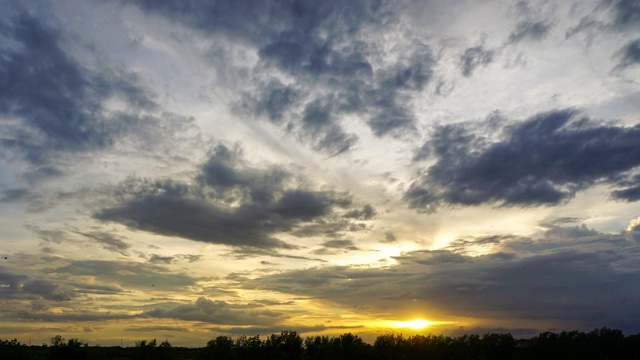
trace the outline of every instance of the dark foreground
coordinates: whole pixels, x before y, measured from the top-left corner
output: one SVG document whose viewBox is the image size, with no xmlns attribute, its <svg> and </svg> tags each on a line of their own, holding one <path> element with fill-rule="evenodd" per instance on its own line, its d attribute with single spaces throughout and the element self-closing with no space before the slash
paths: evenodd
<svg viewBox="0 0 640 360">
<path fill-rule="evenodd" d="M 136 346 L 131 348 L 89 346 L 75 338 L 67 341 L 59 335 L 54 337 L 49 345 L 27 346 L 15 340 L 0 340 L 0 359 L 6 360 L 17 359 L 215 359 L 288 360 L 345 359 L 352 360 L 367 359 L 438 360 L 525 359 L 568 360 L 575 359 L 586 360 L 593 359 L 640 360 L 640 334 L 625 336 L 618 330 L 603 328 L 586 333 L 576 331 L 557 333 L 545 332 L 529 339 L 516 340 L 509 334 L 491 333 L 483 335 L 466 335 L 459 337 L 420 335 L 406 337 L 396 334 L 381 335 L 371 344 L 365 343 L 359 336 L 348 333 L 337 337 L 317 336 L 304 339 L 294 331 L 284 331 L 262 339 L 258 336 L 232 338 L 225 336 L 219 336 L 211 340 L 202 348 L 192 348 L 174 347 L 167 341 L 158 344 L 155 339 L 150 341 L 143 340 L 136 342 Z"/>
</svg>

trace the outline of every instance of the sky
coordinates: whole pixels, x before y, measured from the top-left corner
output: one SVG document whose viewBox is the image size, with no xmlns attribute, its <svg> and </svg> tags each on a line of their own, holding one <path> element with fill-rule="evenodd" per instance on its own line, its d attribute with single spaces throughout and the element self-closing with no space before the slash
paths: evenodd
<svg viewBox="0 0 640 360">
<path fill-rule="evenodd" d="M 265 335 L 293 329 L 303 336 L 354 333 L 369 341 L 388 332 L 458 335 L 468 332 L 509 332 L 518 337 L 530 337 L 541 331 L 582 330 L 609 327 L 631 334 L 640 333 L 640 7 L 639 0 L 569 1 L 359 0 L 291 1 L 22 1 L 0 1 L 0 338 L 43 344 L 56 334 L 100 345 L 133 345 L 135 340 L 159 338 L 180 346 L 202 346 L 214 336 Z M 431 326 L 419 329 L 408 327 L 416 318 Z"/>
</svg>

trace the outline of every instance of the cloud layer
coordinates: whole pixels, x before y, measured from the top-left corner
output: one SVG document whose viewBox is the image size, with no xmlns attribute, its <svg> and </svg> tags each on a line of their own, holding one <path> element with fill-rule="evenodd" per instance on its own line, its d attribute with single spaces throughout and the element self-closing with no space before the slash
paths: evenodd
<svg viewBox="0 0 640 360">
<path fill-rule="evenodd" d="M 497 204 L 503 206 L 525 206 L 554 205 L 570 199 L 579 191 L 600 183 L 617 183 L 624 179 L 640 165 L 640 148 L 635 140 L 640 134 L 640 125 L 629 127 L 612 125 L 591 120 L 571 110 L 559 110 L 539 114 L 512 125 L 491 124 L 497 119 L 492 117 L 487 121 L 490 131 L 499 132 L 498 139 L 493 140 L 478 133 L 476 125 L 458 124 L 443 126 L 437 129 L 433 138 L 424 144 L 416 156 L 417 161 L 431 155 L 436 159 L 435 164 L 426 169 L 405 194 L 405 199 L 411 207 L 433 212 L 441 205 L 479 205 L 484 203 Z M 633 189 L 615 191 L 615 197 L 629 200 L 633 199 Z"/>
</svg>

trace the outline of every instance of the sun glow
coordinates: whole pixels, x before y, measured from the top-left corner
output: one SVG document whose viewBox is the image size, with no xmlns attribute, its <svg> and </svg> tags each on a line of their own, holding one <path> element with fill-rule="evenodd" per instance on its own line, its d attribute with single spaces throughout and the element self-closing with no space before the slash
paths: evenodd
<svg viewBox="0 0 640 360">
<path fill-rule="evenodd" d="M 426 328 L 427 327 L 434 324 L 434 322 L 429 321 L 422 319 L 412 319 L 414 320 L 404 321 L 396 321 L 392 322 L 392 326 L 398 328 L 409 328 L 417 330 Z"/>
</svg>

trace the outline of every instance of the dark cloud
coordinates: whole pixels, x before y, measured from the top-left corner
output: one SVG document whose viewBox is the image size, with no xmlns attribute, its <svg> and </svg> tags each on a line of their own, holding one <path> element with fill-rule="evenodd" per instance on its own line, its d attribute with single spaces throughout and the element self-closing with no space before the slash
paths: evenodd
<svg viewBox="0 0 640 360">
<path fill-rule="evenodd" d="M 254 168 L 244 160 L 241 149 L 220 144 L 214 147 L 210 157 L 203 165 L 194 185 L 168 181 L 154 181 L 138 179 L 129 179 L 111 190 L 116 200 L 111 206 L 104 207 L 93 215 L 99 220 L 120 222 L 132 228 L 170 236 L 176 236 L 198 241 L 227 245 L 243 248 L 250 247 L 266 249 L 292 249 L 297 247 L 277 239 L 275 234 L 290 231 L 299 236 L 305 236 L 304 227 L 318 225 L 328 231 L 339 231 L 349 226 L 349 222 L 340 219 L 335 209 L 348 208 L 351 202 L 349 195 L 326 191 L 320 191 L 298 185 L 294 175 L 278 167 Z"/>
<path fill-rule="evenodd" d="M 25 228 L 34 233 L 42 240 L 46 242 L 50 242 L 59 244 L 63 242 L 67 238 L 67 234 L 61 230 L 49 230 L 43 229 L 36 225 L 30 224 L 26 224 Z"/>
<path fill-rule="evenodd" d="M 163 266 L 150 263 L 141 263 L 130 261 L 83 260 L 85 261 L 73 261 L 68 264 L 55 268 L 54 271 L 59 274 L 66 274 L 72 276 L 92 276 L 104 283 L 109 284 L 116 284 L 125 289 L 151 289 L 153 284 L 153 289 L 169 291 L 178 291 L 183 290 L 195 285 L 198 279 L 192 277 L 182 272 L 173 272 Z"/>
<path fill-rule="evenodd" d="M 22 126 L 14 126 L 10 122 L 0 123 L 3 133 L 0 143 L 4 148 L 20 150 L 27 160 L 35 164 L 45 163 L 53 151 L 83 151 L 104 148 L 113 144 L 115 136 L 123 131 L 126 126 L 120 119 L 107 114 L 103 102 L 116 96 L 136 108 L 149 108 L 155 105 L 135 83 L 135 75 L 105 71 L 101 73 L 92 73 L 71 57 L 63 47 L 63 37 L 60 32 L 45 25 L 36 18 L 23 13 L 10 25 L 4 25 L 4 34 L 12 42 L 3 42 L 4 46 L 0 51 L 0 83 L 4 84 L 0 92 L 0 117 L 21 119 Z"/>
<path fill-rule="evenodd" d="M 1 191 L 2 196 L 0 200 L 4 202 L 16 202 L 29 199 L 32 195 L 29 189 L 23 188 L 16 188 L 14 189 L 9 189 Z"/>
<path fill-rule="evenodd" d="M 202 261 L 203 256 L 202 255 L 184 254 L 180 254 L 176 255 L 176 258 L 183 260 L 185 260 L 191 263 Z"/>
<path fill-rule="evenodd" d="M 502 136 L 498 141 L 492 141 L 476 132 L 472 132 L 472 126 L 463 124 L 446 125 L 438 128 L 434 137 L 424 145 L 416 159 L 421 159 L 428 153 L 435 157 L 436 162 L 411 184 L 404 197 L 411 207 L 434 212 L 440 205 L 475 205 L 490 203 L 505 206 L 532 206 L 556 204 L 570 199 L 579 191 L 595 184 L 604 182 L 615 183 L 621 182 L 629 171 L 640 165 L 640 147 L 635 139 L 640 135 L 640 126 L 627 127 L 603 124 L 582 117 L 573 110 L 559 110 L 536 115 L 523 122 L 501 128 Z M 626 193 L 617 193 L 620 198 Z"/>
<path fill-rule="evenodd" d="M 617 54 L 620 59 L 620 61 L 617 67 L 619 69 L 640 64 L 640 38 L 626 44 Z"/>
<path fill-rule="evenodd" d="M 389 243 L 396 242 L 397 240 L 396 236 L 392 233 L 391 232 L 387 232 L 385 235 L 385 237 L 384 242 Z"/>
<path fill-rule="evenodd" d="M 390 311 L 394 309 L 405 309 L 407 313 L 427 308 L 435 313 L 491 319 L 540 320 L 559 326 L 567 326 L 568 321 L 589 328 L 605 325 L 637 332 L 640 328 L 632 321 L 640 315 L 635 303 L 640 297 L 640 290 L 636 286 L 640 273 L 637 267 L 630 268 L 625 265 L 637 261 L 640 254 L 637 244 L 628 244 L 623 235 L 587 234 L 579 227 L 580 234 L 567 238 L 559 238 L 549 232 L 545 240 L 523 239 L 507 235 L 489 237 L 477 240 L 512 244 L 512 248 L 504 247 L 502 252 L 479 256 L 467 256 L 444 250 L 407 252 L 395 258 L 397 265 L 383 269 L 333 266 L 300 270 L 264 276 L 249 282 L 251 286 L 299 296 L 306 296 L 338 303 L 349 307 L 366 304 L 379 311 Z M 538 246 L 548 250 L 547 244 L 556 242 L 559 246 L 556 251 L 542 251 Z"/>
<path fill-rule="evenodd" d="M 259 256 L 265 256 L 269 257 L 289 259 L 311 261 L 324 262 L 328 262 L 322 259 L 298 255 L 294 255 L 278 252 L 271 249 L 259 248 L 251 246 L 245 246 L 243 247 L 236 247 L 230 252 L 225 255 L 231 256 L 236 259 L 244 259 L 251 258 Z"/>
<path fill-rule="evenodd" d="M 272 80 L 259 89 L 260 92 L 253 97 L 249 96 L 246 97 L 244 106 L 249 107 L 257 116 L 266 116 L 272 122 L 278 124 L 283 122 L 286 112 L 289 108 L 295 105 L 301 96 L 299 91 L 295 90 L 293 86 L 286 86 L 277 80 Z"/>
<path fill-rule="evenodd" d="M 10 272 L 0 271 L 0 298 L 5 299 L 10 299 L 31 300 L 34 305 L 34 310 L 41 310 L 49 307 L 41 300 L 60 302 L 82 295 L 91 294 L 105 294 L 110 295 L 122 293 L 123 289 L 117 286 L 110 284 L 93 284 L 75 281 L 70 278 L 52 278 L 51 274 L 29 275 L 20 275 Z"/>
<path fill-rule="evenodd" d="M 188 321 L 193 321 L 224 325 L 270 325 L 274 323 L 280 322 L 286 318 L 282 313 L 272 311 L 261 305 L 253 305 L 249 304 L 243 305 L 231 304 L 224 301 L 212 300 L 200 297 L 192 304 L 163 304 L 151 310 L 144 311 L 139 317 L 162 318 L 167 318 Z"/>
<path fill-rule="evenodd" d="M 376 214 L 376 210 L 370 204 L 366 204 L 362 209 L 355 209 L 350 211 L 345 214 L 345 217 L 350 218 L 365 220 L 369 220 L 373 218 Z"/>
<path fill-rule="evenodd" d="M 626 28 L 635 26 L 640 25 L 640 2 L 637 0 L 620 0 L 615 2 L 614 9 L 614 25 L 615 25 L 621 28 Z"/>
<path fill-rule="evenodd" d="M 491 250 L 501 243 L 506 241 L 518 239 L 518 237 L 510 235 L 491 235 L 489 236 L 485 236 L 457 239 L 451 242 L 446 248 L 448 250 L 455 253 L 466 254 L 470 248 L 472 254 L 478 248 L 483 248 Z"/>
<path fill-rule="evenodd" d="M 331 240 L 324 243 L 323 242 L 323 246 L 331 248 L 341 249 L 356 250 L 357 250 L 357 246 L 356 248 L 351 240 Z"/>
<path fill-rule="evenodd" d="M 540 40 L 544 38 L 547 34 L 552 25 L 546 21 L 523 21 L 518 24 L 516 28 L 510 35 L 508 39 L 508 43 L 517 43 L 523 40 L 527 39 L 536 40 Z"/>
<path fill-rule="evenodd" d="M 76 232 L 79 234 L 89 238 L 95 241 L 101 245 L 103 249 L 113 252 L 119 253 L 123 255 L 127 255 L 126 251 L 132 246 L 127 243 L 120 237 L 114 234 L 108 232 L 94 231 L 91 232 Z"/>
<path fill-rule="evenodd" d="M 323 255 L 330 255 L 334 254 L 361 250 L 356 246 L 354 245 L 353 241 L 349 240 L 330 240 L 323 243 L 323 247 L 319 249 L 313 251 L 314 254 Z"/>
<path fill-rule="evenodd" d="M 24 275 L 16 274 L 0 269 L 0 284 L 2 285 L 0 288 L 0 295 L 8 291 L 14 292 L 19 291 L 24 281 L 25 281 L 29 278 Z"/>
<path fill-rule="evenodd" d="M 53 166 L 39 166 L 33 168 L 27 173 L 25 174 L 25 178 L 32 184 L 36 184 L 44 180 L 60 177 L 60 176 L 64 175 L 64 172 L 57 168 Z"/>
<path fill-rule="evenodd" d="M 172 256 L 161 256 L 153 253 L 149 259 L 149 262 L 156 264 L 171 264 L 175 258 Z"/>
<path fill-rule="evenodd" d="M 46 280 L 32 280 L 24 283 L 21 290 L 22 292 L 31 294 L 39 296 L 47 300 L 62 301 L 66 301 L 71 295 L 72 291 L 66 288 L 59 283 L 53 282 Z"/>
<path fill-rule="evenodd" d="M 612 194 L 614 198 L 627 201 L 632 202 L 640 200 L 640 186 L 634 186 L 636 187 L 631 187 L 620 190 L 615 190 Z"/>
<path fill-rule="evenodd" d="M 198 30 L 212 37 L 218 36 L 245 44 L 257 50 L 259 61 L 251 70 L 255 87 L 243 84 L 239 87 L 246 89 L 244 97 L 236 107 L 247 115 L 265 118 L 280 126 L 317 150 L 333 155 L 340 154 L 354 147 L 359 137 L 344 130 L 342 122 L 347 115 L 356 115 L 364 119 L 376 136 L 401 136 L 407 131 L 415 131 L 415 117 L 410 105 L 412 95 L 421 92 L 432 78 L 435 59 L 429 47 L 418 41 L 386 51 L 391 53 L 383 59 L 375 57 L 380 45 L 368 32 L 391 30 L 399 20 L 394 11 L 397 5 L 366 1 L 300 2 L 294 1 L 253 3 L 249 6 L 232 1 L 184 3 L 142 1 L 133 3 L 148 13 L 158 14 Z"/>
<path fill-rule="evenodd" d="M 471 76 L 474 70 L 479 66 L 486 66 L 494 60 L 495 52 L 491 50 L 486 49 L 481 45 L 473 47 L 469 48 L 468 47 L 465 51 L 460 57 L 460 65 L 463 76 Z"/>
<path fill-rule="evenodd" d="M 63 322 L 91 322 L 113 320 L 133 319 L 135 315 L 112 313 L 114 312 L 94 312 L 73 310 L 75 311 L 72 311 L 60 313 L 44 312 L 38 312 L 18 311 L 15 316 L 17 319 L 32 320 L 60 323 Z"/>
</svg>

